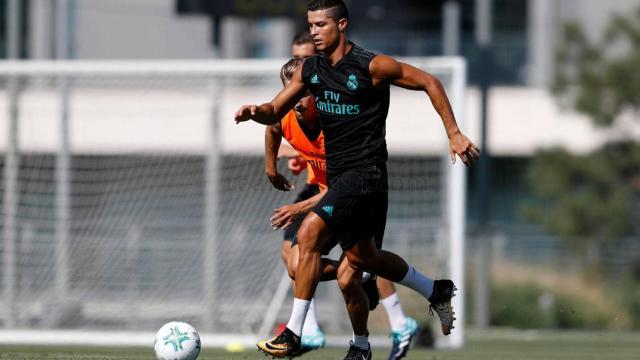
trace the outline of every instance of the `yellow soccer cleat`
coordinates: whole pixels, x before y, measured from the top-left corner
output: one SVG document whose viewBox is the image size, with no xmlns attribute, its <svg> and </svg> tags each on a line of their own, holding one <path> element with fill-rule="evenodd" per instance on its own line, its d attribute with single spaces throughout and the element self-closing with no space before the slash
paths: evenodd
<svg viewBox="0 0 640 360">
<path fill-rule="evenodd" d="M 437 313 L 441 323 L 442 331 L 444 335 L 449 335 L 454 328 L 453 323 L 457 318 L 454 317 L 455 313 L 452 308 L 451 301 L 452 297 L 455 296 L 456 287 L 451 280 L 436 280 L 434 283 L 433 293 L 429 300 L 431 303 L 429 307 L 429 314 L 433 316 L 433 312 Z"/>
<path fill-rule="evenodd" d="M 282 358 L 287 357 L 292 358 L 301 355 L 301 341 L 299 336 L 295 335 L 292 331 L 286 328 L 283 332 L 271 339 L 258 342 L 257 346 L 258 350 L 263 352 L 266 354 L 276 358 Z"/>
</svg>

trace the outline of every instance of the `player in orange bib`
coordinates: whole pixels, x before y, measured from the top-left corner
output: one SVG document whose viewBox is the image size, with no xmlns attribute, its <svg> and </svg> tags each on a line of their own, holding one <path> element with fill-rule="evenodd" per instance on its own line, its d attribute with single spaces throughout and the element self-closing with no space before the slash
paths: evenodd
<svg viewBox="0 0 640 360">
<path fill-rule="evenodd" d="M 308 172 L 306 184 L 296 197 L 295 204 L 290 206 L 289 221 L 279 226 L 274 226 L 274 230 L 286 227 L 281 250 L 282 258 L 287 268 L 289 276 L 294 280 L 298 262 L 298 249 L 295 236 L 304 216 L 297 216 L 308 212 L 319 200 L 327 189 L 326 180 L 326 164 L 324 148 L 324 136 L 315 122 L 316 118 L 315 109 L 312 98 L 308 96 L 300 100 L 292 110 L 277 124 L 267 127 L 265 137 L 265 173 L 275 188 L 285 191 L 291 190 L 293 186 L 286 178 L 277 172 L 276 162 L 278 156 L 286 156 L 290 158 L 289 169 L 296 175 L 306 168 Z M 305 321 L 301 343 L 303 351 L 308 351 L 325 346 L 325 336 L 318 325 L 315 312 L 315 302 L 313 302 Z M 324 257 L 322 261 L 323 276 L 320 280 L 332 280 L 336 278 L 338 262 Z M 294 58 L 284 65 L 281 72 L 281 79 L 285 84 L 287 80 L 287 72 L 292 72 L 302 58 Z M 280 145 L 282 138 L 286 139 L 293 149 Z"/>
<path fill-rule="evenodd" d="M 265 139 L 265 172 L 269 180 L 275 188 L 284 191 L 290 191 L 294 186 L 277 171 L 277 157 L 289 157 L 289 169 L 296 175 L 300 174 L 304 169 L 308 169 L 306 185 L 298 194 L 295 201 L 301 205 L 309 204 L 309 209 L 316 202 L 304 202 L 326 190 L 326 163 L 324 153 L 324 138 L 315 122 L 316 116 L 312 98 L 308 97 L 303 99 L 277 124 L 266 128 Z M 294 279 L 298 261 L 298 247 L 294 246 L 296 233 L 302 221 L 302 215 L 299 221 L 292 224 L 285 229 L 281 250 L 281 256 L 290 277 Z M 325 335 L 321 330 L 317 322 L 314 302 L 307 315 L 301 343 L 304 351 L 313 350 L 325 346 Z M 308 31 L 303 31 L 295 35 L 292 44 L 292 57 L 301 59 L 313 56 L 316 52 L 315 45 Z M 335 279 L 337 270 L 337 262 L 325 259 L 326 276 L 323 280 Z M 280 143 L 283 136 L 295 149 Z M 281 70 L 281 79 L 285 84 L 286 78 Z"/>
</svg>

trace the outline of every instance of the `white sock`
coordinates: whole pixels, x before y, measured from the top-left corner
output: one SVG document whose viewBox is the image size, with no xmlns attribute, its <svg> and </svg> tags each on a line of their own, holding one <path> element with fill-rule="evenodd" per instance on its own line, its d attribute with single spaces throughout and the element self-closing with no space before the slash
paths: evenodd
<svg viewBox="0 0 640 360">
<path fill-rule="evenodd" d="M 407 273 L 403 279 L 398 283 L 413 289 L 419 293 L 427 299 L 431 297 L 433 290 L 434 280 L 425 276 L 416 270 L 413 266 L 409 266 Z"/>
<path fill-rule="evenodd" d="M 291 330 L 296 336 L 301 336 L 304 323 L 306 315 L 310 306 L 310 301 L 296 298 L 294 298 L 294 302 L 290 319 L 286 327 Z"/>
<path fill-rule="evenodd" d="M 365 350 L 369 349 L 368 335 L 359 336 L 354 333 L 352 341 L 354 345 L 355 346 L 361 349 Z"/>
<path fill-rule="evenodd" d="M 312 299 L 309 308 L 307 312 L 302 331 L 302 335 L 311 335 L 315 334 L 319 327 L 316 316 L 315 303 L 315 299 Z"/>
<path fill-rule="evenodd" d="M 399 331 L 403 329 L 406 325 L 406 318 L 404 313 L 397 293 L 393 293 L 393 294 L 381 300 L 387 314 L 391 327 L 392 331 Z"/>
<path fill-rule="evenodd" d="M 363 272 L 362 279 L 363 284 L 365 282 L 371 278 L 371 274 L 367 272 Z"/>
</svg>

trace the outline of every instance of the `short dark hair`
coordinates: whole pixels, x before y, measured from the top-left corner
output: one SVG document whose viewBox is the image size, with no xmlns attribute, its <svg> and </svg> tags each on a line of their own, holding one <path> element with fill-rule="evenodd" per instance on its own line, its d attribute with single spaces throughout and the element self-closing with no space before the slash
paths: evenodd
<svg viewBox="0 0 640 360">
<path fill-rule="evenodd" d="M 300 45 L 307 44 L 307 43 L 315 45 L 314 41 L 309 31 L 305 30 L 298 33 L 294 36 L 292 43 L 292 45 Z"/>
<path fill-rule="evenodd" d="M 308 11 L 324 10 L 331 9 L 327 13 L 327 15 L 337 22 L 342 18 L 349 19 L 348 9 L 346 5 L 343 0 L 313 0 L 308 2 Z"/>
<path fill-rule="evenodd" d="M 295 71 L 298 65 L 302 63 L 306 59 L 302 58 L 293 58 L 289 60 L 282 66 L 280 73 L 280 78 L 284 86 L 285 83 L 286 85 L 286 81 L 290 80 L 292 78 Z"/>
</svg>

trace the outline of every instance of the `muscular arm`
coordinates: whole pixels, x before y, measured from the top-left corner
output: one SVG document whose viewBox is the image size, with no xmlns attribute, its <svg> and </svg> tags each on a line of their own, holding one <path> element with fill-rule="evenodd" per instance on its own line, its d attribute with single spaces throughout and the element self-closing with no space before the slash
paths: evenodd
<svg viewBox="0 0 640 360">
<path fill-rule="evenodd" d="M 466 165 L 470 165 L 479 156 L 479 148 L 462 134 L 458 126 L 448 98 L 444 89 L 441 83 L 436 77 L 408 64 L 399 62 L 388 56 L 382 55 L 378 55 L 370 62 L 370 72 L 372 76 L 374 86 L 383 83 L 389 83 L 410 90 L 420 90 L 425 91 L 435 109 L 441 118 L 450 142 L 450 154 L 453 162 L 455 162 L 455 154 L 459 155 Z"/>
<path fill-rule="evenodd" d="M 267 126 L 265 132 L 265 173 L 269 180 L 276 189 L 284 191 L 288 191 L 294 187 L 285 177 L 278 173 L 277 168 L 277 157 L 282 138 L 282 130 L 280 124 L 277 123 L 273 125 Z"/>
<path fill-rule="evenodd" d="M 319 192 L 319 193 L 312 197 L 306 200 L 296 203 L 300 212 L 301 213 L 305 213 L 311 210 L 322 198 L 325 194 L 327 190 L 326 189 Z"/>
<path fill-rule="evenodd" d="M 273 174 L 277 173 L 277 157 L 279 149 L 282 139 L 282 130 L 279 123 L 267 126 L 265 130 L 265 172 L 269 177 L 269 174 Z"/>
<path fill-rule="evenodd" d="M 325 194 L 327 190 L 322 190 L 321 192 L 306 200 L 293 204 L 285 205 L 275 210 L 275 214 L 270 219 L 272 227 L 275 230 L 288 227 L 291 224 L 300 216 L 310 211 L 322 198 Z"/>
<path fill-rule="evenodd" d="M 235 117 L 236 123 L 252 120 L 265 125 L 272 125 L 277 123 L 299 100 L 304 94 L 306 90 L 305 86 L 302 80 L 302 63 L 297 68 L 289 84 L 282 89 L 271 102 L 260 105 L 244 105 L 236 112 Z"/>
</svg>

